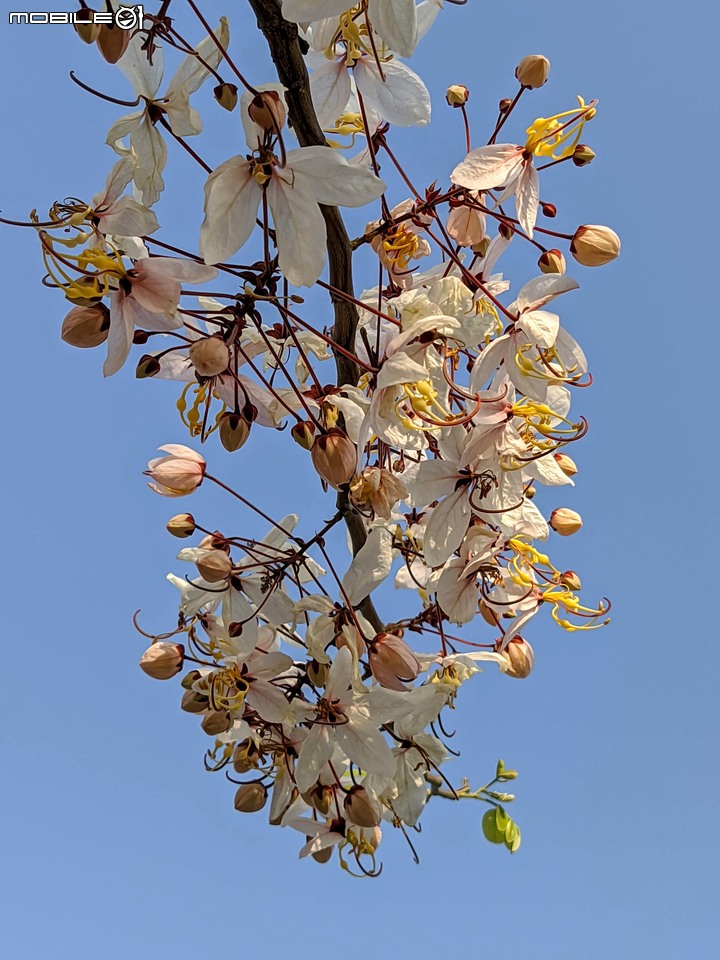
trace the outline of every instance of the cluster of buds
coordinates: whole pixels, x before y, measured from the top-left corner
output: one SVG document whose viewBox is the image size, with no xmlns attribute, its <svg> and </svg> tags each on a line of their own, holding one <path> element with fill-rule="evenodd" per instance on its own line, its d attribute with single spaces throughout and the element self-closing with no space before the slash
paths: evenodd
<svg viewBox="0 0 720 960">
<path fill-rule="evenodd" d="M 375 877 L 383 829 L 416 828 L 431 798 L 477 799 L 491 806 L 481 823 L 487 838 L 515 852 L 521 835 L 504 808 L 515 797 L 492 789 L 517 775 L 499 762 L 494 780 L 475 790 L 446 778 L 445 711 L 456 708 L 460 688 L 489 662 L 503 678 L 528 679 L 535 654 L 525 635 L 542 609 L 565 631 L 591 630 L 606 623 L 609 603 L 582 603 L 580 575 L 553 565 L 544 542 L 581 531 L 580 514 L 557 503 L 579 472 L 567 449 L 589 431 L 586 418 L 570 414 L 572 394 L 591 382 L 583 350 L 562 324 L 554 303 L 579 287 L 567 264 L 600 267 L 619 257 L 620 239 L 601 224 L 549 230 L 541 224 L 563 219 L 542 169 L 568 161 L 563 170 L 586 167 L 596 155 L 581 139 L 597 112 L 596 100 L 515 123 L 530 95 L 549 81 L 550 61 L 536 53 L 517 64 L 515 95 L 504 97 L 480 147 L 471 148 L 468 86 L 450 85 L 445 97 L 462 132 L 454 166 L 423 188 L 389 145 L 391 127 L 427 124 L 430 98 L 420 78 L 390 53 L 408 58 L 429 21 L 418 24 L 416 4 L 403 4 L 388 18 L 373 4 L 325 3 L 322 23 L 307 23 L 307 3 L 285 0 L 282 20 L 267 35 L 274 61 L 287 60 L 283 85 L 249 83 L 230 57 L 227 21 L 192 45 L 162 12 L 127 30 L 78 25 L 78 34 L 130 77 L 142 108 L 114 123 L 107 141 L 119 157 L 102 191 L 88 201 L 54 203 L 45 222 L 32 215 L 48 277 L 71 305 L 60 332 L 65 343 L 86 350 L 106 345 L 105 374 L 117 372 L 135 345 L 144 347 L 136 377 L 177 381 L 179 416 L 194 445 L 168 443 L 146 469 L 151 489 L 165 497 L 187 497 L 214 483 L 270 525 L 262 540 L 179 512 L 166 525 L 191 573 L 168 577 L 180 594 L 178 625 L 154 637 L 139 661 L 153 680 L 181 679 L 180 705 L 210 739 L 204 765 L 236 775 L 235 809 L 302 834 L 301 855 Z M 233 455 L 252 444 L 261 428 L 287 433 L 314 476 L 326 520 L 300 533 L 298 514 L 275 516 L 211 474 L 196 447 L 214 437 Z M 198 255 L 154 238 L 168 140 L 177 143 L 208 172 Z M 186 139 L 202 131 L 189 97 L 211 77 L 217 106 L 240 116 L 248 147 L 212 170 Z M 528 245 L 530 275 L 514 287 L 496 268 L 511 242 Z M 376 204 L 360 237 L 348 241 L 338 207 Z M 348 262 L 360 246 L 376 261 L 366 290 L 353 289 Z M 408 615 L 389 623 L 382 614 L 384 587 L 392 583 L 408 597 Z M 394 165 L 412 194 L 391 206 L 379 171 Z M 163 41 L 187 54 L 161 96 Z M 330 294 L 325 318 L 292 289 L 316 285 Z M 325 62 L 306 80 L 297 29 L 305 49 L 325 52 Z M 316 109 L 312 117 L 285 101 L 288 88 Z M 214 290 L 191 299 L 187 286 L 210 280 Z M 263 255 L 245 257 L 243 249 L 254 234 Z M 343 562 L 344 540 L 331 530 L 346 527 L 350 561 Z M 350 137 L 349 145 L 317 135 L 317 119 L 329 137 Z M 290 150 L 293 130 L 309 145 Z M 328 253 L 331 283 L 320 280 Z M 274 500 L 295 489 L 291 480 Z"/>
</svg>

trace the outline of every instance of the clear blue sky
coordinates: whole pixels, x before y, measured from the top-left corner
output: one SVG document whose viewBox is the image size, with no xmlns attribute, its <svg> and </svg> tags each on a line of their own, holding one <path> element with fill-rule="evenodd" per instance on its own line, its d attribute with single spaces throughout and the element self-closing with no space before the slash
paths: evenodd
<svg viewBox="0 0 720 960">
<path fill-rule="evenodd" d="M 591 167 L 546 178 L 543 197 L 559 201 L 558 223 L 607 222 L 623 236 L 623 259 L 601 271 L 571 270 L 582 285 L 562 317 L 589 355 L 596 385 L 574 401 L 591 421 L 591 434 L 577 451 L 579 483 L 566 499 L 587 521 L 579 536 L 554 546 L 554 555 L 581 571 L 590 600 L 607 593 L 615 604 L 613 624 L 601 633 L 566 635 L 540 617 L 531 626 L 537 666 L 529 681 L 515 682 L 489 671 L 463 689 L 457 771 L 481 778 L 499 756 L 521 771 L 515 812 L 525 839 L 516 857 L 482 841 L 477 806 L 434 805 L 427 812 L 416 868 L 396 837 L 387 836 L 384 877 L 362 882 L 295 857 L 299 838 L 233 811 L 231 786 L 201 770 L 206 738 L 178 707 L 178 688 L 149 681 L 135 666 L 142 647 L 129 619 L 138 606 L 151 630 L 172 623 L 176 596 L 164 580 L 178 546 L 162 529 L 175 504 L 149 494 L 140 473 L 157 444 L 185 440 L 173 408 L 175 387 L 133 379 L 132 366 L 103 383 L 98 353 L 73 351 L 58 339 L 65 302 L 42 287 L 37 242 L 31 231 L 0 231 L 3 332 L 4 690 L 0 698 L 3 786 L 0 795 L 0 948 L 3 956 L 27 960 L 186 960 L 253 955 L 315 957 L 494 955 L 516 960 L 669 960 L 720 956 L 717 903 L 718 793 L 717 465 L 716 441 L 717 275 L 717 13 L 711 3 L 518 1 L 500 5 L 471 0 L 464 8 L 448 4 L 413 62 L 433 93 L 437 126 L 398 138 L 421 182 L 449 172 L 464 152 L 456 115 L 442 105 L 447 83 L 467 83 L 479 134 L 490 125 L 498 99 L 514 91 L 513 66 L 526 53 L 542 52 L 553 60 L 551 83 L 531 99 L 522 118 L 569 108 L 575 94 L 600 98 L 600 112 L 585 136 L 599 156 Z M 68 69 L 122 97 L 130 92 L 125 80 L 63 27 L 12 28 L 0 21 L 0 86 L 4 129 L 0 210 L 17 218 L 65 196 L 87 196 L 101 187 L 112 160 L 104 132 L 123 109 L 93 100 L 70 84 Z M 276 456 L 284 445 L 265 439 L 222 465 L 226 475 L 279 516 L 289 481 L 293 508 L 318 492 L 313 480 Z M 159 212 L 168 233 L 194 242 L 201 212 L 200 180 L 184 157 L 171 155 L 169 190 Z M 238 59 L 257 83 L 271 78 L 246 4 L 203 0 L 212 18 L 229 13 Z M 215 164 L 237 151 L 242 140 L 224 120 L 211 119 L 206 151 Z M 224 522 L 228 503 L 206 495 L 203 508 Z M 46 0 L 48 10 L 73 5 Z"/>
</svg>

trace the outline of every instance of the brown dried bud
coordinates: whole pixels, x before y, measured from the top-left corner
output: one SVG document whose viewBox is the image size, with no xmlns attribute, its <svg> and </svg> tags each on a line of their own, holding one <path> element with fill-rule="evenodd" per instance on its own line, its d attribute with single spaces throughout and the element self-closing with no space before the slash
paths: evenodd
<svg viewBox="0 0 720 960">
<path fill-rule="evenodd" d="M 351 484 L 350 493 L 353 502 L 360 505 L 370 505 L 376 515 L 386 519 L 390 519 L 392 509 L 397 502 L 408 497 L 407 489 L 401 480 L 385 469 L 376 467 L 366 467 L 362 472 Z"/>
<path fill-rule="evenodd" d="M 570 245 L 570 252 L 577 261 L 584 266 L 593 267 L 605 265 L 618 257 L 620 252 L 621 242 L 617 234 L 610 228 L 600 225 L 582 225 L 576 230 Z"/>
<path fill-rule="evenodd" d="M 346 434 L 337 427 L 316 438 L 311 449 L 311 458 L 316 471 L 327 483 L 335 489 L 350 481 L 354 475 L 357 461 L 357 452 L 355 446 Z"/>
<path fill-rule="evenodd" d="M 197 560 L 196 565 L 199 572 L 203 579 L 210 583 L 219 582 L 226 579 L 232 571 L 232 561 L 225 551 L 214 549 L 209 551 Z"/>
<path fill-rule="evenodd" d="M 191 689 L 196 682 L 201 679 L 202 676 L 199 670 L 193 669 L 183 676 L 181 680 L 181 687 L 187 690 Z"/>
<path fill-rule="evenodd" d="M 259 783 L 248 783 L 240 786 L 236 792 L 234 800 L 235 809 L 240 812 L 247 813 L 254 813 L 259 811 L 265 806 L 268 796 L 267 790 L 263 784 Z"/>
<path fill-rule="evenodd" d="M 557 209 L 556 205 L 548 202 L 542 202 L 541 205 L 541 209 L 544 216 L 548 218 L 555 218 L 557 215 Z"/>
<path fill-rule="evenodd" d="M 522 59 L 516 68 L 515 75 L 522 86 L 531 89 L 536 89 L 544 85 L 548 80 L 550 69 L 550 61 L 542 55 L 528 55 Z"/>
<path fill-rule="evenodd" d="M 503 98 L 499 101 L 498 108 L 499 112 L 502 114 L 506 113 L 512 105 L 512 98 Z"/>
<path fill-rule="evenodd" d="M 117 63 L 127 50 L 133 31 L 129 30 L 121 29 L 114 24 L 109 25 L 100 25 L 97 40 L 97 45 L 103 58 L 108 62 L 112 64 Z"/>
<path fill-rule="evenodd" d="M 569 536 L 580 530 L 583 524 L 580 515 L 576 512 L 569 508 L 558 508 L 552 512 L 549 521 L 551 528 L 561 536 Z"/>
<path fill-rule="evenodd" d="M 261 754 L 253 739 L 247 738 L 236 745 L 233 756 L 233 768 L 237 773 L 244 774 L 252 769 L 256 769 L 261 758 Z"/>
<path fill-rule="evenodd" d="M 311 421 L 299 421 L 291 429 L 291 434 L 296 443 L 305 449 L 310 450 L 313 444 L 315 436 L 315 428 Z"/>
<path fill-rule="evenodd" d="M 448 87 L 446 91 L 446 100 L 449 106 L 456 108 L 462 107 L 469 100 L 469 91 L 467 87 L 463 85 L 456 84 Z"/>
<path fill-rule="evenodd" d="M 238 102 L 238 88 L 235 84 L 224 82 L 214 87 L 213 93 L 216 100 L 220 106 L 230 112 L 234 111 Z"/>
<path fill-rule="evenodd" d="M 201 723 L 201 727 L 204 732 L 210 736 L 216 736 L 229 730 L 233 723 L 232 716 L 228 710 L 223 710 L 219 711 L 212 711 L 206 714 Z"/>
<path fill-rule="evenodd" d="M 138 362 L 135 373 L 136 379 L 143 379 L 152 377 L 161 371 L 161 365 L 157 358 L 151 355 L 143 355 Z"/>
<path fill-rule="evenodd" d="M 571 570 L 567 570 L 559 575 L 557 582 L 563 586 L 565 586 L 574 591 L 580 590 L 582 586 L 580 578 L 576 572 Z"/>
<path fill-rule="evenodd" d="M 211 336 L 194 341 L 189 348 L 188 353 L 189 358 L 198 374 L 203 377 L 212 377 L 220 374 L 227 370 L 230 358 L 230 352 L 228 347 L 221 336 Z"/>
<path fill-rule="evenodd" d="M 91 306 L 76 306 L 65 316 L 61 330 L 61 336 L 62 340 L 72 346 L 80 348 L 92 348 L 100 345 L 107 340 L 110 324 L 110 318 L 108 309 L 104 304 L 99 303 Z"/>
<path fill-rule="evenodd" d="M 183 695 L 181 701 L 181 709 L 186 712 L 193 714 L 204 714 L 209 708 L 209 699 L 202 694 L 193 690 L 186 690 Z"/>
<path fill-rule="evenodd" d="M 554 248 L 546 251 L 538 258 L 538 265 L 541 271 L 546 274 L 564 274 L 566 270 L 566 262 L 562 252 L 558 249 Z"/>
<path fill-rule="evenodd" d="M 373 676 L 381 686 L 397 690 L 407 690 L 404 681 L 412 681 L 417 677 L 421 669 L 421 665 L 406 642 L 399 637 L 391 634 L 380 633 L 369 648 L 368 657 L 369 666 Z"/>
<path fill-rule="evenodd" d="M 382 807 L 378 800 L 371 796 L 363 786 L 354 786 L 347 794 L 343 803 L 344 811 L 348 821 L 357 826 L 371 828 L 380 824 L 382 816 Z"/>
<path fill-rule="evenodd" d="M 221 417 L 219 427 L 219 437 L 224 448 L 230 452 L 233 452 L 241 448 L 246 442 L 249 437 L 251 428 L 249 423 L 240 415 L 232 412 L 227 412 Z"/>
<path fill-rule="evenodd" d="M 507 676 L 519 679 L 525 678 L 531 673 L 534 663 L 534 653 L 530 644 L 518 635 L 512 639 L 503 652 L 507 665 L 500 668 Z"/>
<path fill-rule="evenodd" d="M 577 166 L 584 166 L 590 164 L 594 159 L 596 155 L 594 151 L 586 144 L 578 144 L 573 151 L 572 162 Z"/>
<path fill-rule="evenodd" d="M 166 529 L 174 536 L 180 538 L 186 538 L 190 536 L 195 532 L 196 526 L 193 516 L 188 513 L 183 513 L 173 517 L 167 522 Z"/>
<path fill-rule="evenodd" d="M 564 474 L 569 477 L 574 476 L 578 471 L 578 467 L 572 458 L 566 454 L 560 453 L 554 453 L 553 458 Z"/>
<path fill-rule="evenodd" d="M 252 100 L 248 108 L 248 112 L 252 120 L 263 129 L 270 132 L 279 133 L 285 123 L 286 115 L 286 108 L 277 91 L 265 91 L 257 94 Z"/>
<path fill-rule="evenodd" d="M 184 645 L 171 642 L 156 642 L 145 651 L 140 659 L 139 664 L 141 668 L 146 674 L 154 679 L 163 680 L 169 679 L 176 675 L 182 668 L 184 659 Z"/>
</svg>

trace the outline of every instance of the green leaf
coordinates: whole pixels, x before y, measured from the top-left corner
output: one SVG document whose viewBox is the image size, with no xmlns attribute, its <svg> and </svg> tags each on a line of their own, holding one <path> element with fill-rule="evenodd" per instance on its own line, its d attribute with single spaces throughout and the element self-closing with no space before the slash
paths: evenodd
<svg viewBox="0 0 720 960">
<path fill-rule="evenodd" d="M 501 844 L 505 843 L 505 830 L 499 830 L 496 821 L 496 811 L 494 808 L 486 811 L 482 818 L 482 828 L 485 838 L 490 842 L 496 844 Z"/>
</svg>

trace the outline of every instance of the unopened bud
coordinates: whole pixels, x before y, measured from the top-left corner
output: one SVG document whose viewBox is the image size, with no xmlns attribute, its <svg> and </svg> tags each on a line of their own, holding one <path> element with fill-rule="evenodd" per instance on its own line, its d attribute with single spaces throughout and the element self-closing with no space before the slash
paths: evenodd
<svg viewBox="0 0 720 960">
<path fill-rule="evenodd" d="M 251 428 L 249 423 L 240 415 L 232 412 L 227 412 L 221 417 L 219 427 L 219 437 L 224 448 L 230 452 L 233 452 L 241 448 L 246 442 L 249 437 Z"/>
<path fill-rule="evenodd" d="M 576 512 L 568 508 L 558 508 L 552 512 L 549 521 L 551 528 L 561 536 L 569 536 L 580 530 L 583 524 L 580 515 Z"/>
<path fill-rule="evenodd" d="M 234 111 L 238 102 L 238 88 L 235 84 L 224 82 L 214 87 L 213 93 L 216 100 L 220 106 L 230 112 Z"/>
<path fill-rule="evenodd" d="M 327 816 L 330 810 L 333 801 L 334 791 L 328 786 L 317 783 L 313 787 L 302 795 L 304 801 L 322 816 Z"/>
<path fill-rule="evenodd" d="M 214 549 L 209 551 L 197 560 L 196 565 L 199 572 L 203 579 L 211 583 L 218 582 L 226 579 L 232 571 L 232 562 L 229 556 L 222 550 Z"/>
<path fill-rule="evenodd" d="M 544 55 L 529 55 L 521 59 L 515 71 L 515 75 L 522 86 L 532 89 L 536 89 L 544 85 L 548 80 L 550 69 L 550 62 Z"/>
<path fill-rule="evenodd" d="M 498 108 L 499 112 L 502 114 L 506 113 L 512 105 L 512 98 L 503 98 L 499 101 Z"/>
<path fill-rule="evenodd" d="M 182 539 L 190 536 L 195 532 L 196 526 L 194 518 L 188 513 L 184 513 L 175 516 L 170 519 L 165 528 L 174 536 Z"/>
<path fill-rule="evenodd" d="M 330 846 L 311 853 L 311 857 L 317 862 L 323 864 L 329 862 L 333 854 L 333 847 Z M 310 837 L 305 837 L 309 842 L 312 838 Z"/>
<path fill-rule="evenodd" d="M 252 769 L 256 769 L 261 758 L 261 754 L 253 739 L 248 738 L 236 745 L 233 757 L 233 767 L 235 771 L 240 774 L 244 774 Z"/>
<path fill-rule="evenodd" d="M 381 633 L 377 637 L 369 649 L 368 656 L 369 665 L 373 676 L 381 686 L 397 690 L 407 690 L 404 681 L 412 681 L 417 677 L 421 669 L 421 665 L 406 642 L 399 637 L 391 634 Z"/>
<path fill-rule="evenodd" d="M 594 151 L 586 144 L 578 144 L 575 148 L 572 155 L 572 162 L 577 166 L 584 166 L 590 164 L 594 159 L 596 155 Z"/>
<path fill-rule="evenodd" d="M 202 694 L 193 690 L 186 690 L 183 695 L 181 701 L 181 709 L 186 712 L 193 714 L 198 714 L 205 713 L 209 708 L 209 699 Z"/>
<path fill-rule="evenodd" d="M 108 62 L 112 64 L 117 63 L 127 50 L 133 31 L 118 28 L 115 24 L 110 25 L 101 25 L 97 37 L 97 45 L 103 58 Z"/>
<path fill-rule="evenodd" d="M 331 486 L 335 489 L 350 481 L 354 475 L 357 461 L 357 452 L 355 446 L 346 434 L 337 427 L 316 438 L 311 449 L 311 456 L 314 468 L 321 477 Z"/>
<path fill-rule="evenodd" d="M 527 677 L 533 669 L 534 661 L 534 653 L 531 645 L 520 636 L 515 636 L 502 652 L 508 665 L 500 668 L 505 674 L 513 678 L 522 679 Z"/>
<path fill-rule="evenodd" d="M 307 670 L 307 676 L 311 683 L 317 688 L 324 688 L 327 682 L 329 671 L 328 665 L 313 660 L 308 663 Z"/>
<path fill-rule="evenodd" d="M 525 499 L 532 500 L 535 496 L 537 491 L 533 481 L 524 489 L 524 495 Z"/>
<path fill-rule="evenodd" d="M 90 306 L 75 306 L 66 316 L 61 327 L 61 336 L 62 340 L 72 346 L 80 348 L 91 348 L 100 345 L 107 340 L 110 324 L 110 318 L 108 309 L 103 303 Z"/>
<path fill-rule="evenodd" d="M 582 586 L 580 578 L 576 572 L 571 570 L 569 570 L 560 574 L 558 578 L 558 583 L 574 591 L 580 590 Z"/>
<path fill-rule="evenodd" d="M 140 667 L 146 674 L 154 679 L 163 680 L 169 679 L 176 675 L 182 668 L 184 659 L 184 645 L 171 642 L 157 642 L 148 648 L 143 654 L 139 662 Z"/>
<path fill-rule="evenodd" d="M 84 8 L 77 12 L 76 16 L 83 14 L 88 18 L 84 21 L 76 20 L 74 26 L 76 32 L 84 43 L 91 44 L 97 41 L 100 31 L 101 25 L 94 22 L 94 15 L 96 11 L 88 8 Z"/>
<path fill-rule="evenodd" d="M 151 355 L 145 355 L 140 358 L 136 368 L 135 375 L 137 379 L 143 379 L 152 377 L 161 371 L 161 365 L 157 358 Z"/>
<path fill-rule="evenodd" d="M 572 458 L 566 454 L 560 453 L 554 453 L 553 458 L 564 474 L 569 477 L 574 476 L 578 471 L 578 467 Z"/>
<path fill-rule="evenodd" d="M 346 796 L 343 805 L 347 820 L 357 826 L 370 828 L 376 826 L 381 822 L 382 814 L 382 807 L 378 800 L 371 796 L 363 786 L 354 786 Z"/>
<path fill-rule="evenodd" d="M 497 615 L 489 608 L 485 602 L 481 600 L 478 604 L 478 610 L 484 621 L 493 627 L 497 627 Z"/>
<path fill-rule="evenodd" d="M 556 205 L 548 202 L 542 202 L 541 205 L 541 209 L 544 216 L 548 218 L 555 218 L 557 215 L 557 209 Z"/>
<path fill-rule="evenodd" d="M 201 727 L 204 732 L 210 736 L 216 736 L 229 730 L 233 723 L 232 716 L 228 710 L 223 710 L 219 711 L 214 711 L 207 713 L 201 723 Z"/>
<path fill-rule="evenodd" d="M 229 348 L 220 336 L 211 336 L 194 341 L 187 352 L 190 360 L 198 374 L 203 377 L 212 377 L 220 374 L 227 370 L 230 358 Z"/>
<path fill-rule="evenodd" d="M 277 91 L 265 91 L 257 94 L 252 100 L 248 108 L 248 112 L 252 120 L 263 129 L 270 132 L 279 133 L 284 125 L 286 117 L 286 108 Z"/>
<path fill-rule="evenodd" d="M 464 105 L 469 100 L 469 91 L 467 87 L 463 85 L 450 85 L 446 91 L 446 101 L 451 107 L 458 108 Z"/>
<path fill-rule="evenodd" d="M 602 266 L 617 258 L 620 252 L 621 242 L 617 234 L 610 228 L 600 225 L 582 225 L 576 230 L 570 245 L 570 251 L 573 256 L 580 264 L 590 267 Z"/>
<path fill-rule="evenodd" d="M 313 444 L 315 436 L 315 428 L 311 421 L 299 421 L 291 429 L 291 434 L 296 443 L 305 449 L 309 451 Z"/>
<path fill-rule="evenodd" d="M 240 786 L 236 792 L 234 800 L 235 809 L 244 813 L 252 813 L 257 812 L 263 808 L 266 804 L 268 795 L 267 790 L 263 784 L 259 783 L 248 783 Z"/>
<path fill-rule="evenodd" d="M 554 248 L 544 252 L 538 259 L 538 265 L 542 273 L 549 274 L 564 274 L 566 270 L 566 262 L 562 252 L 558 249 Z"/>
</svg>

